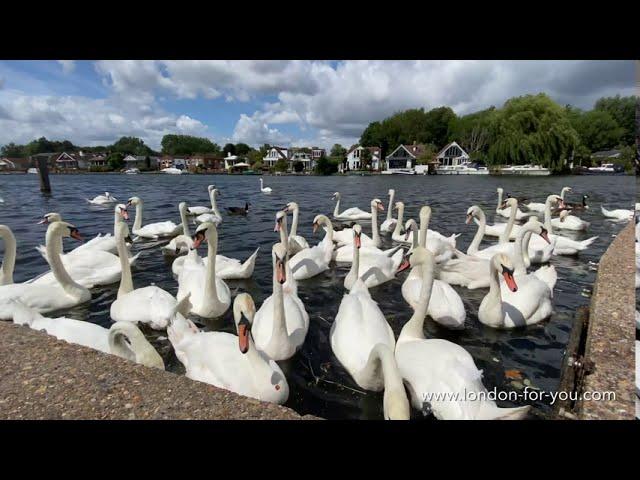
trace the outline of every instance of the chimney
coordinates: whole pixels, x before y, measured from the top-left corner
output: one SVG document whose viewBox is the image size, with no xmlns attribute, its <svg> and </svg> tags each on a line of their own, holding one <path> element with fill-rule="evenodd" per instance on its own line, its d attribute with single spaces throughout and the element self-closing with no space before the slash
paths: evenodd
<svg viewBox="0 0 640 480">
<path fill-rule="evenodd" d="M 413 145 L 417 145 L 417 141 L 415 139 L 413 142 Z"/>
</svg>

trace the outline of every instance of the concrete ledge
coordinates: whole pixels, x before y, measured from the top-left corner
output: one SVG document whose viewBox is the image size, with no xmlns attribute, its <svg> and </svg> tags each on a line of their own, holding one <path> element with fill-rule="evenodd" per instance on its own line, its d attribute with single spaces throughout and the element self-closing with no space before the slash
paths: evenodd
<svg viewBox="0 0 640 480">
<path fill-rule="evenodd" d="M 630 222 L 617 236 L 600 260 L 591 302 L 585 353 L 586 360 L 594 363 L 595 367 L 594 372 L 586 376 L 581 391 L 601 392 L 608 391 L 615 392 L 616 401 L 586 401 L 578 403 L 579 416 L 583 419 L 620 419 L 631 420 L 635 418 L 634 391 L 635 393 L 635 276 L 634 223 Z"/>
<path fill-rule="evenodd" d="M 59 340 L 42 332 L 0 321 L 0 419 L 180 419 L 217 420 L 246 419 L 281 420 L 310 419 L 316 418 L 311 416 L 302 417 L 288 408 L 248 398 L 168 372 L 142 366 L 117 357 Z"/>
</svg>

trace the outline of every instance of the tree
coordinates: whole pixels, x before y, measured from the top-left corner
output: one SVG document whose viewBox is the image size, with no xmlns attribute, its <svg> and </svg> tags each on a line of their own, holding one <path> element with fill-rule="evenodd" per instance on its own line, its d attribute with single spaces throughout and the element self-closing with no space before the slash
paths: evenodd
<svg viewBox="0 0 640 480">
<path fill-rule="evenodd" d="M 416 162 L 419 165 L 425 165 L 433 161 L 435 157 L 439 151 L 437 147 L 433 144 L 427 144 L 423 152 L 417 157 Z"/>
<path fill-rule="evenodd" d="M 594 110 L 580 114 L 572 114 L 572 124 L 577 132 L 582 144 L 592 151 L 598 151 L 613 148 L 620 143 L 624 134 L 624 130 L 618 124 L 608 112 L 601 110 Z"/>
<path fill-rule="evenodd" d="M 346 150 L 342 145 L 338 144 L 334 144 L 330 152 L 330 156 L 333 157 L 338 158 L 342 158 L 346 155 L 347 151 Z"/>
<path fill-rule="evenodd" d="M 219 146 L 206 138 L 184 135 L 167 134 L 162 139 L 161 143 L 162 149 L 162 153 L 169 155 L 181 155 L 204 154 L 209 153 L 219 155 L 221 151 Z"/>
<path fill-rule="evenodd" d="M 367 148 L 363 148 L 365 149 L 361 150 L 360 157 L 361 166 L 362 168 L 371 169 L 372 157 L 371 151 Z"/>
<path fill-rule="evenodd" d="M 486 152 L 491 141 L 492 123 L 494 121 L 496 109 L 493 106 L 488 109 L 473 113 L 457 118 L 451 122 L 449 132 L 449 141 L 455 141 L 472 157 L 477 157 Z"/>
<path fill-rule="evenodd" d="M 1 147 L 0 151 L 0 155 L 4 157 L 19 158 L 26 157 L 25 145 L 17 145 L 12 142 Z"/>
<path fill-rule="evenodd" d="M 613 118 L 622 130 L 621 137 L 621 142 L 625 145 L 634 145 L 636 133 L 635 126 L 635 115 L 636 107 L 638 100 L 636 96 L 623 97 L 617 95 L 614 97 L 606 97 L 598 99 L 593 110 L 607 112 Z"/>
<path fill-rule="evenodd" d="M 255 164 L 262 161 L 263 156 L 260 151 L 256 150 L 251 150 L 247 155 L 248 163 L 253 166 Z"/>
<path fill-rule="evenodd" d="M 228 143 L 223 147 L 223 152 L 224 156 L 232 155 L 236 155 L 236 148 L 234 144 Z"/>
<path fill-rule="evenodd" d="M 248 145 L 244 143 L 239 143 L 235 145 L 235 154 L 243 156 L 249 154 L 253 149 Z"/>
<path fill-rule="evenodd" d="M 118 152 L 114 152 L 107 157 L 107 163 L 110 169 L 115 171 L 120 170 L 124 167 L 124 154 Z"/>
<path fill-rule="evenodd" d="M 302 172 L 304 170 L 304 166 L 303 162 L 299 161 L 296 161 L 293 166 L 294 167 L 294 171 L 298 173 Z"/>
<path fill-rule="evenodd" d="M 149 155 L 153 152 L 149 147 L 145 145 L 143 141 L 139 138 L 135 137 L 129 137 L 123 136 L 111 146 L 111 151 L 121 153 L 125 155 L 131 155 L 144 156 Z"/>
<path fill-rule="evenodd" d="M 286 172 L 288 169 L 288 163 L 285 159 L 281 158 L 276 162 L 274 166 L 274 170 L 278 172 Z"/>
<path fill-rule="evenodd" d="M 315 172 L 321 175 L 330 175 L 338 171 L 338 165 L 342 160 L 335 157 L 331 158 L 323 156 L 316 162 Z"/>
</svg>

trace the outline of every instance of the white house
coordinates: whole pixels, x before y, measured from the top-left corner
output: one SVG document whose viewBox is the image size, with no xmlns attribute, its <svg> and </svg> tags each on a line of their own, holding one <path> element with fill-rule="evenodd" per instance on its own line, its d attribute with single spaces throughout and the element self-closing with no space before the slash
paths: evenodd
<svg viewBox="0 0 640 480">
<path fill-rule="evenodd" d="M 445 146 L 438 154 L 436 158 L 440 166 L 450 166 L 454 167 L 462 164 L 469 161 L 470 158 L 466 151 L 461 147 L 454 141 Z"/>
<path fill-rule="evenodd" d="M 379 170 L 381 166 L 381 151 L 380 147 L 365 147 L 358 145 L 356 145 L 347 152 L 346 160 L 342 164 L 339 169 L 341 172 L 349 170 L 358 170 L 367 167 L 363 165 L 361 159 L 362 153 L 365 149 L 371 151 L 371 168 L 374 170 Z"/>
<path fill-rule="evenodd" d="M 289 153 L 288 149 L 280 147 L 275 146 L 270 148 L 266 155 L 263 159 L 263 164 L 266 166 L 271 167 L 275 166 L 276 162 L 281 159 L 288 161 L 289 159 Z"/>
</svg>

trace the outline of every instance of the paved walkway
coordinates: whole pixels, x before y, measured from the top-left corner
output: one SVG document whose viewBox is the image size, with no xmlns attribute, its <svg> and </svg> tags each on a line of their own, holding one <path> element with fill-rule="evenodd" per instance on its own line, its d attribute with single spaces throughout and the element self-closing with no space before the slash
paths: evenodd
<svg viewBox="0 0 640 480">
<path fill-rule="evenodd" d="M 586 359 L 595 362 L 595 371 L 585 377 L 584 391 L 598 392 L 609 391 L 616 392 L 616 401 L 585 401 L 579 404 L 580 419 L 635 419 L 634 395 L 635 389 L 635 274 L 634 223 L 630 222 L 618 235 L 600 260 L 596 282 L 594 286 L 590 309 L 588 334 L 586 348 Z"/>
<path fill-rule="evenodd" d="M 58 340 L 46 334 L 6 322 L 0 322 L 0 419 L 196 419 L 200 420 L 221 419 L 251 419 L 286 420 L 314 418 L 310 416 L 302 417 L 291 409 L 251 399 L 165 371 L 141 366 L 115 356 Z"/>
</svg>

